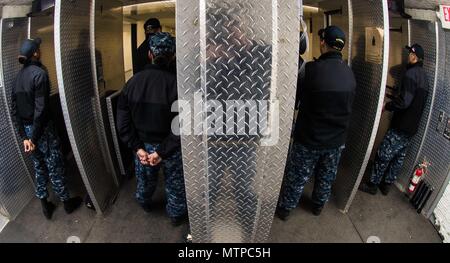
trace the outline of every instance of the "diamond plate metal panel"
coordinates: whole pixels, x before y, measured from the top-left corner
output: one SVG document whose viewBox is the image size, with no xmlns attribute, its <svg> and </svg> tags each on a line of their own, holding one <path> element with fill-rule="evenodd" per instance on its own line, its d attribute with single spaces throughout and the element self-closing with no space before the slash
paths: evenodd
<svg viewBox="0 0 450 263">
<path fill-rule="evenodd" d="M 176 5 L 176 15 L 178 36 L 177 47 L 177 63 L 178 91 L 179 99 L 190 101 L 194 101 L 194 92 L 202 92 L 200 62 L 200 28 L 199 23 L 200 9 L 198 1 L 193 0 L 189 1 L 182 1 Z M 206 159 L 207 155 L 205 145 L 201 136 L 185 135 L 181 137 L 184 175 L 185 179 L 186 193 L 190 223 L 191 232 L 194 234 L 195 242 L 205 242 L 210 240 L 209 233 L 209 228 L 207 224 L 208 205 L 207 192 L 207 180 Z M 190 105 L 191 112 L 194 110 L 195 105 Z M 192 116 L 190 125 L 194 123 L 194 116 Z"/>
<path fill-rule="evenodd" d="M 437 76 L 437 82 L 435 90 L 434 100 L 432 104 L 431 117 L 428 126 L 428 128 L 421 152 L 419 156 L 419 160 L 425 158 L 431 161 L 432 165 L 430 166 L 426 180 L 428 181 L 435 190 L 424 208 L 423 212 L 426 217 L 430 217 L 432 213 L 443 194 L 450 180 L 450 140 L 444 137 L 442 131 L 436 131 L 439 124 L 439 116 L 441 111 L 446 112 L 448 118 L 450 111 L 450 84 L 448 80 L 450 79 L 450 32 L 447 30 L 443 30 L 440 24 L 437 25 L 438 37 L 438 50 L 437 55 L 438 59 Z"/>
<path fill-rule="evenodd" d="M 416 43 L 418 43 L 424 47 L 426 47 L 426 58 L 424 62 L 424 67 L 428 80 L 428 85 L 427 89 L 429 93 L 417 134 L 413 138 L 409 147 L 402 171 L 398 179 L 399 185 L 405 190 L 408 186 L 409 180 L 417 164 L 423 160 L 418 159 L 428 130 L 431 116 L 431 111 L 434 102 L 436 85 L 438 84 L 438 73 L 440 69 L 438 63 L 439 63 L 437 55 L 437 24 L 425 21 L 411 20 L 413 21 L 409 21 L 410 39 L 409 45 Z"/>
<path fill-rule="evenodd" d="M 191 0 L 177 3 L 177 37 L 178 88 L 180 99 L 189 101 L 191 112 L 195 109 L 194 94 L 199 91 L 204 102 L 199 102 L 202 109 L 210 108 L 213 102 L 224 104 L 230 100 L 259 100 L 269 102 L 271 114 L 275 114 L 277 102 L 279 106 L 279 124 L 271 123 L 271 128 L 279 132 L 279 141 L 273 145 L 267 146 L 262 145 L 263 136 L 252 136 L 248 131 L 241 135 L 182 135 L 182 144 L 184 169 L 191 230 L 195 242 L 262 242 L 266 240 L 270 229 L 283 175 L 291 129 L 295 96 L 298 48 L 299 10 L 295 1 L 274 0 L 254 1 L 221 1 L 215 0 L 195 1 Z M 203 111 L 191 116 L 192 131 L 199 129 L 205 131 L 209 118 Z M 195 124 L 195 118 L 200 116 L 201 122 Z M 236 125 L 234 117 L 231 122 Z M 253 106 L 250 111 L 256 110 Z"/>
<path fill-rule="evenodd" d="M 17 62 L 17 54 L 23 40 L 27 39 L 28 19 L 24 18 L 12 18 L 8 19 L 4 19 L 4 27 L 2 39 L 3 43 L 2 59 L 3 75 L 3 85 L 5 88 L 5 94 L 10 108 L 11 105 L 11 95 L 13 87 L 15 84 L 16 76 L 22 66 L 21 64 Z M 27 156 L 23 150 L 22 144 L 19 140 L 19 147 L 23 158 L 30 174 L 34 175 L 34 167 L 32 161 Z M 17 138 L 19 138 L 17 130 L 15 130 Z"/>
<path fill-rule="evenodd" d="M 31 164 L 27 168 L 22 150 L 21 144 L 18 139 L 16 129 L 13 124 L 10 113 L 11 95 L 16 75 L 21 67 L 17 60 L 17 54 L 23 40 L 27 38 L 28 18 L 13 18 L 11 19 L 1 19 L 0 34 L 1 38 L 0 45 L 1 62 L 0 67 L 0 167 L 0 213 L 10 219 L 14 219 L 33 197 L 34 189 L 30 171 L 33 171 Z"/>
<path fill-rule="evenodd" d="M 61 141 L 61 149 L 64 155 L 66 156 L 72 152 L 64 121 L 64 117 L 62 112 L 58 86 L 56 70 L 55 58 L 54 35 L 54 12 L 50 12 L 43 15 L 34 17 L 30 17 L 29 34 L 30 38 L 36 38 L 38 37 L 42 39 L 41 48 L 41 61 L 48 73 L 51 87 L 50 104 L 50 109 L 51 117 Z M 69 165 L 69 160 L 66 160 L 66 165 Z M 72 158 L 70 161 L 74 161 Z"/>
<path fill-rule="evenodd" d="M 125 165 L 122 156 L 121 149 L 119 141 L 120 141 L 117 133 L 115 115 L 116 117 L 115 111 L 116 107 L 115 106 L 117 102 L 115 103 L 112 101 L 116 101 L 121 92 L 122 91 L 117 91 L 117 92 L 107 97 L 106 99 L 108 114 L 109 123 L 111 131 L 112 139 L 113 139 L 114 151 L 115 154 L 117 159 L 120 172 L 122 176 L 126 175 Z"/>
<path fill-rule="evenodd" d="M 102 213 L 117 194 L 118 189 L 114 167 L 112 163 L 104 127 L 96 78 L 94 39 L 94 27 L 95 1 L 55 1 L 55 52 L 58 83 L 64 116 L 70 140 L 76 161 L 87 190 L 98 212 Z"/>
<path fill-rule="evenodd" d="M 365 171 L 374 143 L 380 120 L 385 90 L 387 76 L 389 45 L 389 21 L 387 5 L 386 1 L 357 0 L 359 1 L 351 1 L 353 19 L 352 68 L 354 72 L 357 83 L 357 87 L 353 110 L 346 147 L 342 157 L 334 189 L 334 193 L 338 207 L 344 211 L 342 212 L 347 212 L 356 193 Z M 384 29 L 384 37 L 383 60 L 381 64 L 370 63 L 365 60 L 365 33 L 366 27 L 376 27 Z"/>
</svg>

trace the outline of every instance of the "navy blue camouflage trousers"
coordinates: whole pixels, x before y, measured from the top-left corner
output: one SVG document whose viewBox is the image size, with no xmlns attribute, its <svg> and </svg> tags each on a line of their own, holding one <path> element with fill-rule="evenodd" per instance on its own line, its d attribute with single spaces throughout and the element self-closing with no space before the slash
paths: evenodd
<svg viewBox="0 0 450 263">
<path fill-rule="evenodd" d="M 64 159 L 61 150 L 60 140 L 56 133 L 53 124 L 49 123 L 45 129 L 43 135 L 37 143 L 33 142 L 36 147 L 35 151 L 31 154 L 31 158 L 34 164 L 36 183 L 36 196 L 40 199 L 48 198 L 49 194 L 47 188 L 48 180 L 50 180 L 54 191 L 61 201 L 67 201 L 69 198 L 69 192 L 66 186 L 65 179 L 65 174 Z M 33 125 L 24 125 L 26 135 L 30 138 L 32 137 L 33 129 Z"/>
<path fill-rule="evenodd" d="M 162 165 L 164 169 L 165 185 L 165 190 L 167 202 L 166 210 L 169 217 L 176 217 L 184 215 L 187 211 L 185 188 L 183 173 L 182 160 L 181 151 L 177 151 L 169 157 L 161 162 L 158 166 L 145 166 L 141 164 L 138 157 L 135 158 L 135 170 L 137 181 L 136 200 L 142 205 L 149 205 L 157 186 L 158 178 L 158 173 Z M 145 144 L 145 149 L 149 154 L 154 153 L 159 146 L 155 144 Z"/>
<path fill-rule="evenodd" d="M 336 178 L 337 170 L 344 146 L 332 149 L 320 150 L 312 150 L 298 143 L 294 143 L 289 154 L 282 190 L 278 206 L 287 210 L 291 210 L 297 207 L 305 186 L 305 185 L 315 173 L 315 181 L 312 199 L 315 207 L 323 207 L 330 197 L 332 186 Z"/>
<path fill-rule="evenodd" d="M 394 129 L 390 129 L 385 136 L 382 143 L 379 148 L 376 157 L 374 166 L 371 175 L 370 181 L 374 184 L 379 185 L 382 181 L 387 184 L 391 184 L 395 182 L 400 171 L 403 165 L 404 160 L 407 152 L 407 148 L 410 142 L 411 137 L 405 133 Z"/>
</svg>

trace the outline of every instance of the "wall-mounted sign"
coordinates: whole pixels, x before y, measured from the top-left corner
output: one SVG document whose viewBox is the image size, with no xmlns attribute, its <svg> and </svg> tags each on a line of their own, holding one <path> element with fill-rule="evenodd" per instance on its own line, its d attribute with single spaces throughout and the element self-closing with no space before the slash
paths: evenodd
<svg viewBox="0 0 450 263">
<path fill-rule="evenodd" d="M 365 33 L 366 37 L 365 42 L 366 40 L 365 47 L 365 58 L 366 62 L 378 64 L 382 64 L 383 60 L 383 52 L 384 30 L 380 28 L 376 27 L 366 27 Z"/>
<path fill-rule="evenodd" d="M 445 5 L 441 5 L 440 8 L 440 19 L 442 23 L 442 27 L 446 29 L 450 29 L 450 6 Z"/>
</svg>

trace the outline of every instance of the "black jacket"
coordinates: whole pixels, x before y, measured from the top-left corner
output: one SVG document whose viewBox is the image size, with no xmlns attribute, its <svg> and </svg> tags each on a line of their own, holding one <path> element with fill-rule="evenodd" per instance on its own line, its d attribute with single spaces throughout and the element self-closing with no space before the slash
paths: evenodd
<svg viewBox="0 0 450 263">
<path fill-rule="evenodd" d="M 402 131 L 411 136 L 413 136 L 417 133 L 424 107 L 426 103 L 428 83 L 427 77 L 421 62 L 409 66 L 403 77 L 401 86 L 397 96 L 390 102 L 386 104 L 386 110 L 394 112 L 394 116 L 391 125 L 392 128 Z"/>
<path fill-rule="evenodd" d="M 172 133 L 171 125 L 173 119 L 179 114 L 171 111 L 171 105 L 178 99 L 176 75 L 156 65 L 148 65 L 146 69 L 140 72 L 128 81 L 119 97 L 117 109 L 117 118 L 119 135 L 123 142 L 135 151 L 139 149 L 144 149 L 144 143 L 160 144 L 157 153 L 164 159 L 180 148 L 180 138 Z"/>
<path fill-rule="evenodd" d="M 305 77 L 299 80 L 297 91 L 297 100 L 301 100 L 294 135 L 296 141 L 312 149 L 327 149 L 342 146 L 345 144 L 355 94 L 356 84 L 353 72 L 342 59 L 342 54 L 338 52 L 330 52 L 323 54 L 317 61 L 306 63 L 305 73 Z"/>
<path fill-rule="evenodd" d="M 151 64 L 151 62 L 148 57 L 148 53 L 150 49 L 148 41 L 149 41 L 149 37 L 138 47 L 137 51 L 134 65 L 133 66 L 133 71 L 134 75 L 141 71 L 145 69 L 147 65 Z"/>
<path fill-rule="evenodd" d="M 48 74 L 43 68 L 41 62 L 29 62 L 21 69 L 17 76 L 14 88 L 12 92 L 12 116 L 16 126 L 22 139 L 31 139 L 33 143 L 38 143 L 48 123 L 50 117 L 49 112 L 49 108 L 50 86 Z M 33 125 L 33 132 L 31 138 L 28 138 L 25 132 L 24 125 Z"/>
</svg>

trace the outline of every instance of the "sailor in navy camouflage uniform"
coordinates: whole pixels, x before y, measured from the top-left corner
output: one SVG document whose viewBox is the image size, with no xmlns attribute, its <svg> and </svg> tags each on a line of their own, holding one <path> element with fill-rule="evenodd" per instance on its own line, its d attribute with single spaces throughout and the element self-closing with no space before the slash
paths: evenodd
<svg viewBox="0 0 450 263">
<path fill-rule="evenodd" d="M 345 45 L 345 33 L 337 27 L 331 26 L 319 31 L 322 56 L 318 60 L 306 64 L 305 77 L 299 79 L 297 90 L 296 106 L 300 100 L 300 105 L 294 132 L 294 142 L 288 159 L 285 176 L 276 214 L 281 220 L 287 220 L 290 213 L 298 204 L 306 183 L 315 175 L 315 182 L 313 194 L 313 214 L 319 215 L 330 196 L 332 186 L 336 178 L 337 170 L 341 155 L 344 148 L 355 93 L 356 83 L 353 73 L 343 59 L 341 52 Z"/>
<path fill-rule="evenodd" d="M 60 150 L 60 141 L 56 133 L 52 123 L 50 123 L 47 127 L 36 145 L 36 148 L 31 156 L 32 162 L 33 160 L 36 176 L 36 196 L 40 199 L 46 199 L 49 195 L 47 189 L 47 187 L 49 177 L 54 191 L 63 202 L 69 200 L 69 193 L 66 186 L 64 177 L 65 171 L 63 155 Z M 33 125 L 24 125 L 25 132 L 27 138 L 33 138 Z M 48 170 L 48 176 L 46 175 Z"/>
<path fill-rule="evenodd" d="M 375 195 L 379 187 L 383 195 L 387 195 L 392 185 L 396 180 L 398 175 L 402 168 L 403 164 L 411 138 L 417 133 L 424 107 L 426 102 L 428 83 L 426 74 L 423 68 L 424 52 L 423 48 L 419 44 L 415 44 L 410 47 L 406 47 L 409 51 L 407 71 L 405 73 L 402 80 L 401 86 L 397 95 L 393 100 L 386 104 L 384 109 L 394 113 L 390 128 L 384 138 L 378 150 L 372 170 L 369 182 L 364 184 L 359 188 L 363 191 Z"/>
<path fill-rule="evenodd" d="M 167 33 L 158 32 L 151 36 L 148 43 L 150 48 L 149 57 L 152 62 L 144 69 L 131 78 L 125 86 L 119 98 L 117 109 L 118 132 L 121 138 L 136 153 L 135 168 L 137 183 L 136 198 L 138 202 L 146 212 L 151 212 L 151 199 L 157 185 L 158 171 L 162 165 L 164 169 L 166 198 L 167 200 L 166 211 L 173 225 L 179 225 L 184 222 L 187 217 L 187 208 L 182 163 L 180 138 L 174 134 L 171 128 L 172 121 L 178 114 L 171 111 L 172 104 L 178 99 L 176 75 L 171 70 L 171 65 L 174 58 L 175 48 L 175 40 Z"/>
<path fill-rule="evenodd" d="M 135 170 L 137 181 L 137 188 L 135 196 L 137 201 L 142 205 L 144 209 L 148 212 L 150 211 L 150 204 L 158 182 L 158 174 L 161 166 L 163 167 L 166 191 L 167 204 L 166 206 L 167 214 L 172 218 L 176 218 L 181 216 L 185 216 L 187 209 L 186 204 L 184 179 L 183 175 L 182 158 L 181 151 L 177 150 L 172 155 L 161 161 L 162 165 L 151 166 L 152 165 L 143 165 L 138 157 L 135 160 Z M 145 151 L 150 154 L 152 154 L 158 151 L 159 144 L 154 144 L 144 143 Z"/>
<path fill-rule="evenodd" d="M 64 204 L 65 211 L 69 214 L 79 207 L 82 201 L 80 197 L 71 198 L 65 182 L 64 158 L 61 149 L 60 141 L 50 117 L 49 101 L 50 91 L 50 85 L 48 75 L 40 61 L 40 39 L 28 39 L 23 42 L 20 51 L 19 62 L 24 65 L 18 74 L 14 88 L 12 92 L 12 111 L 13 119 L 23 142 L 24 148 L 26 153 L 30 153 L 34 164 L 36 183 L 36 196 L 41 200 L 44 216 L 50 220 L 56 206 L 48 201 L 49 194 L 47 190 L 47 186 L 49 179 L 56 194 Z"/>
</svg>

